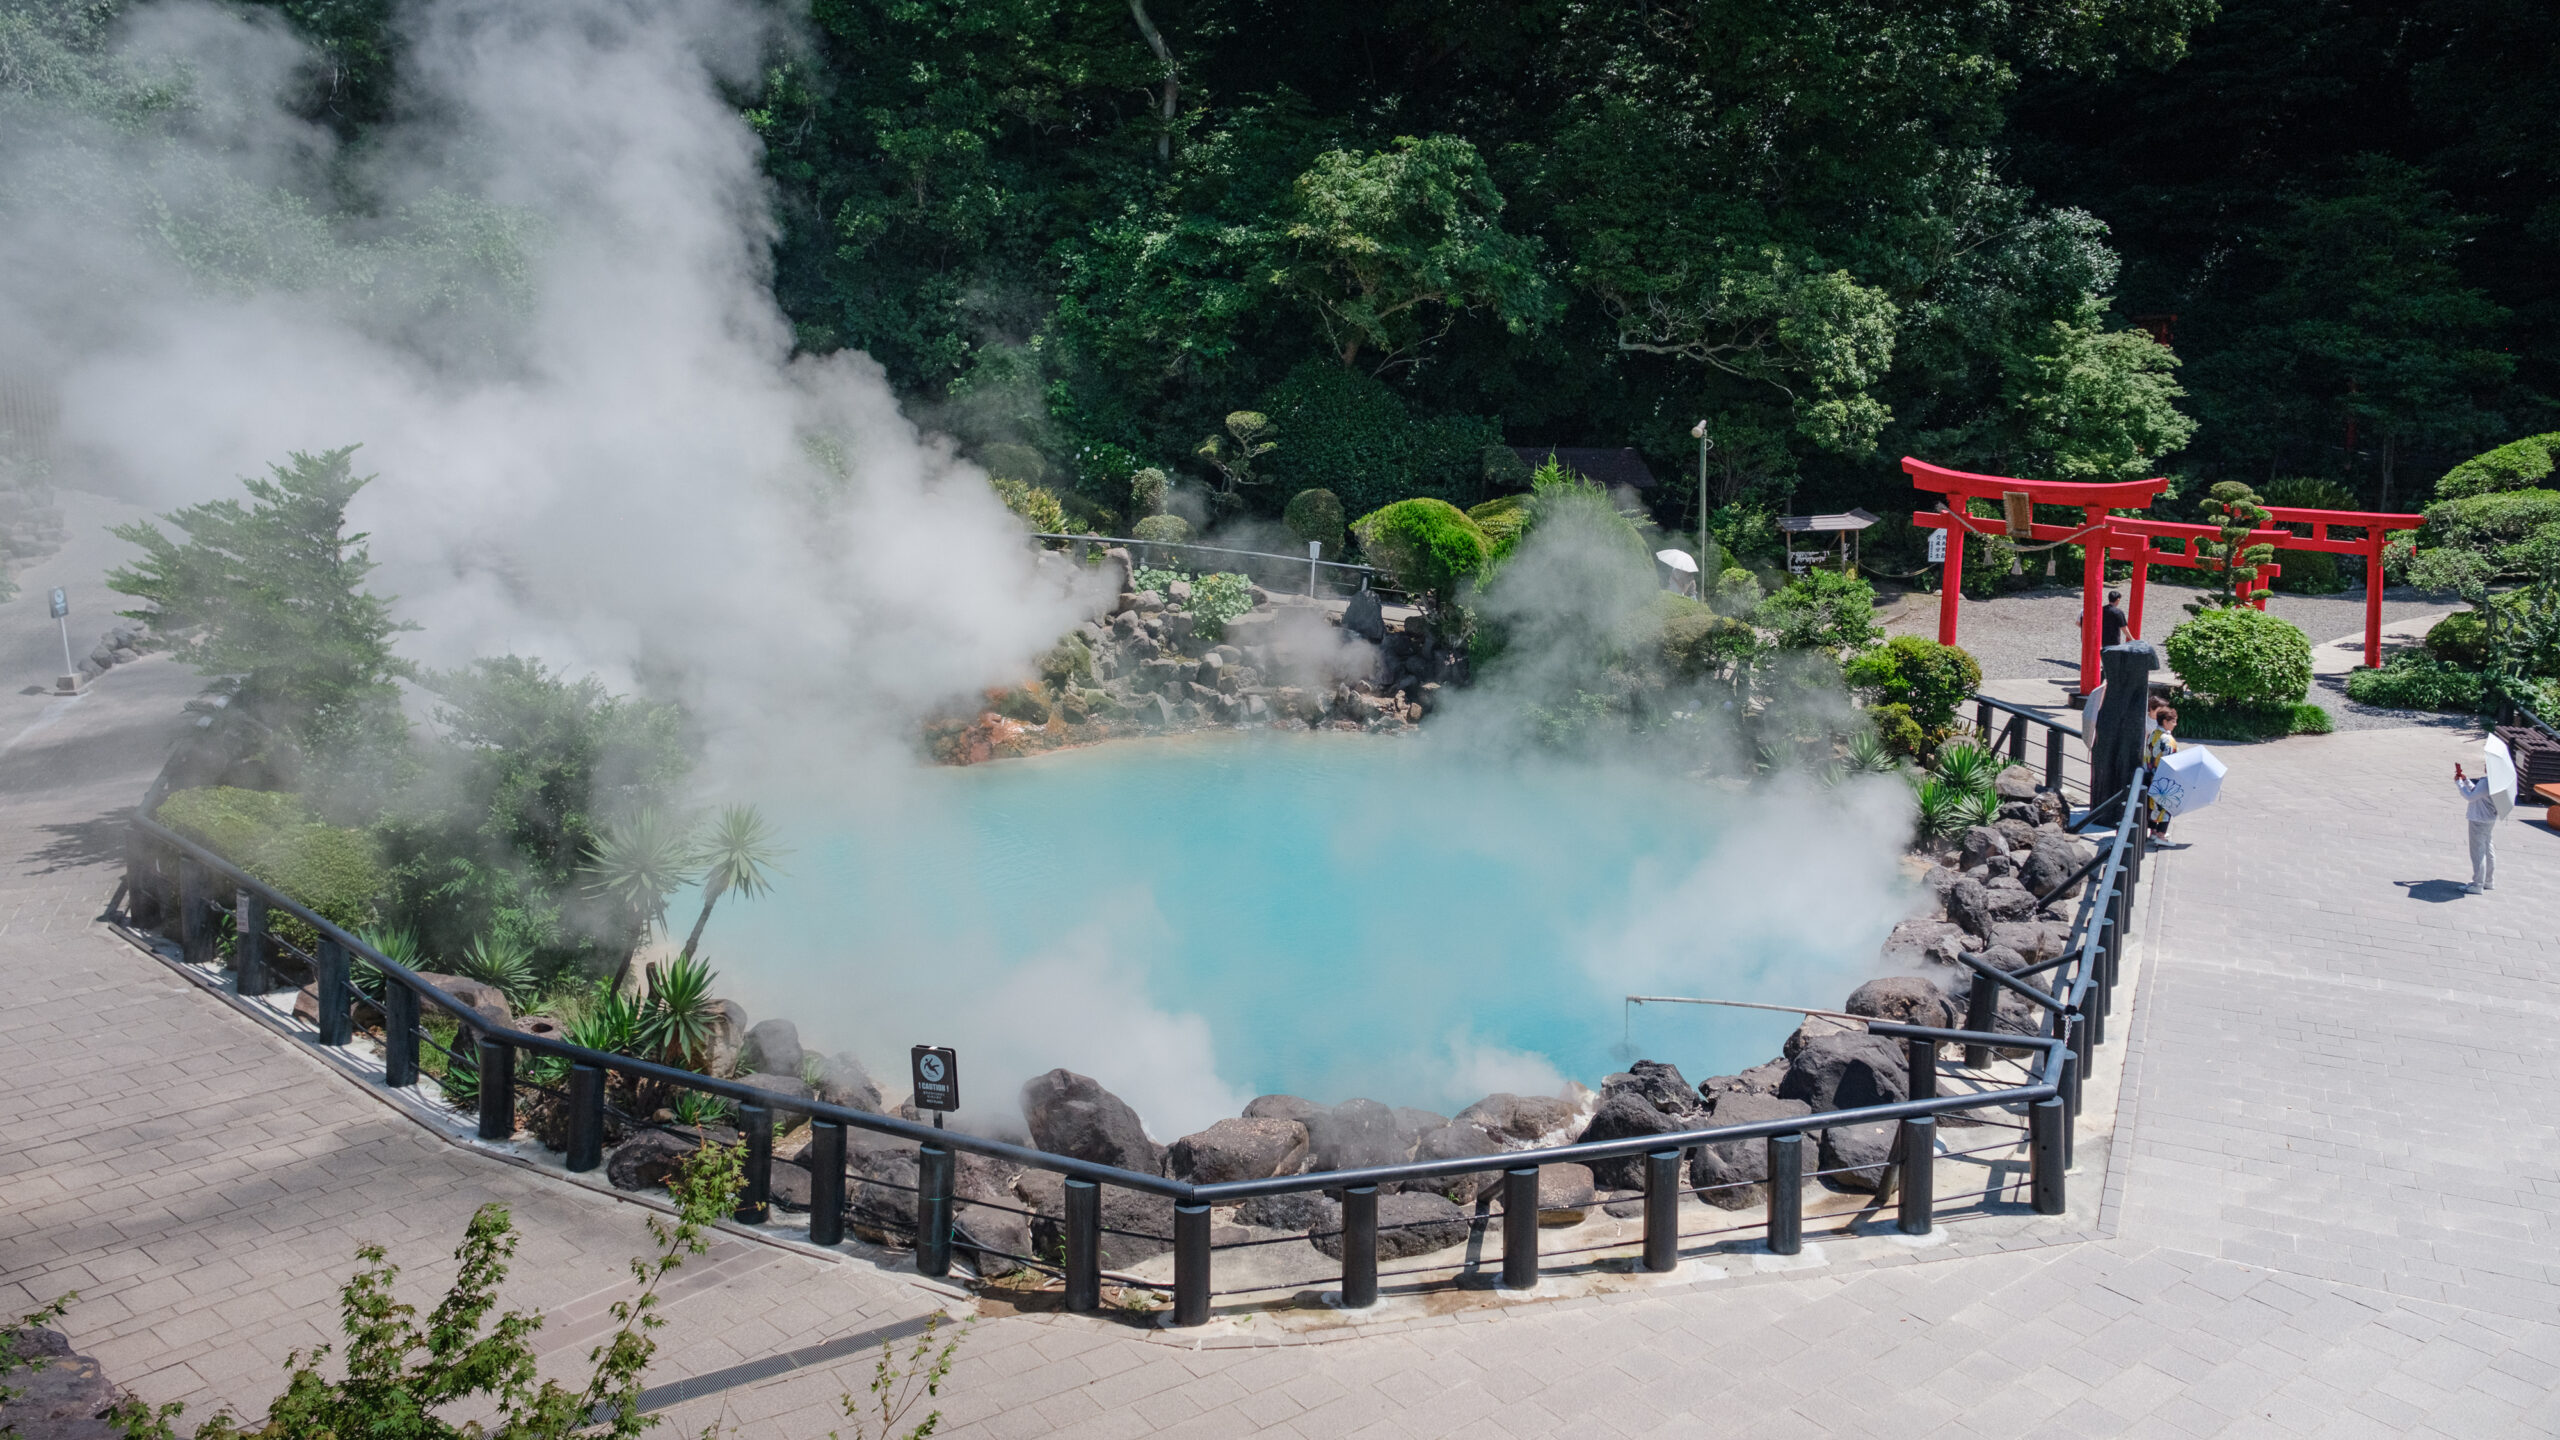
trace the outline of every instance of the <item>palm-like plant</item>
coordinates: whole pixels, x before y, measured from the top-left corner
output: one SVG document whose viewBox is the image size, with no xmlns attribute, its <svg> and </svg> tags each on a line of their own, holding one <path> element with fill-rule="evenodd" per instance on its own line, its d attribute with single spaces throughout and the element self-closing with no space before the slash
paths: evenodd
<svg viewBox="0 0 2560 1440">
<path fill-rule="evenodd" d="M 1898 760 L 1880 737 L 1870 729 L 1860 729 L 1852 734 L 1847 741 L 1843 767 L 1850 773 L 1890 773 L 1900 768 Z"/>
<path fill-rule="evenodd" d="M 404 928 L 377 928 L 357 932 L 357 937 L 373 950 L 394 962 L 413 970 L 420 969 L 421 948 L 413 932 Z M 350 975 L 355 988 L 367 998 L 378 1002 L 383 999 L 384 973 L 371 961 L 359 955 L 352 957 Z"/>
<path fill-rule="evenodd" d="M 1998 775 L 2006 766 L 2006 761 L 1991 749 L 1972 742 L 1957 742 L 1940 746 L 1932 767 L 1951 787 L 1966 793 L 1993 793 Z"/>
<path fill-rule="evenodd" d="M 1962 827 L 1961 805 L 1966 795 L 1938 775 L 1914 775 L 1910 780 L 1917 809 L 1916 828 L 1919 840 L 1924 844 L 1939 841 Z"/>
<path fill-rule="evenodd" d="M 455 965 L 464 977 L 496 987 L 505 995 L 510 1005 L 520 1007 L 534 997 L 537 983 L 532 964 L 533 947 L 510 932 L 498 931 L 475 938 Z"/>
<path fill-rule="evenodd" d="M 663 929 L 667 897 L 693 880 L 692 851 L 684 828 L 655 809 L 644 809 L 620 824 L 599 832 L 594 856 L 585 867 L 589 892 L 616 901 L 640 923 L 633 950 L 653 925 Z M 632 952 L 627 950 L 616 970 L 614 988 L 619 989 L 627 976 Z"/>
<path fill-rule="evenodd" d="M 646 971 L 647 992 L 639 1007 L 638 1041 L 641 1049 L 664 1063 L 688 1069 L 701 1069 L 709 1057 L 717 1016 L 711 1005 L 714 974 L 706 964 L 689 956 L 681 956 L 663 967 L 653 964 Z"/>
<path fill-rule="evenodd" d="M 770 890 L 780 856 L 787 853 L 776 846 L 770 828 L 752 804 L 727 807 L 707 828 L 703 840 L 687 859 L 702 872 L 702 904 L 698 918 L 679 954 L 679 960 L 691 960 L 718 899 L 733 890 L 743 898 L 754 898 Z"/>
<path fill-rule="evenodd" d="M 1977 790 L 1961 793 L 1955 807 L 1958 827 L 1987 826 L 1997 821 L 2000 801 L 1995 791 Z"/>
<path fill-rule="evenodd" d="M 589 1049 L 618 1054 L 637 1055 L 642 1047 L 643 1007 L 641 1002 L 618 991 L 600 987 L 600 992 L 584 1013 L 574 1018 L 566 1030 L 566 1037 L 570 1043 Z"/>
</svg>

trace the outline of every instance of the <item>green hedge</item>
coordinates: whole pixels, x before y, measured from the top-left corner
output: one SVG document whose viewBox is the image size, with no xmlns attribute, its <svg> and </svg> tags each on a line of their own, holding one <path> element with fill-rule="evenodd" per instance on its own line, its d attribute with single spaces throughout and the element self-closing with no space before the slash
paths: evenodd
<svg viewBox="0 0 2560 1440">
<path fill-rule="evenodd" d="M 2554 453 L 2560 453 L 2560 431 L 2523 438 L 2498 447 L 2454 466 L 2436 485 L 2438 500 L 2452 500 L 2501 492 L 2544 487 L 2554 470 Z"/>
<path fill-rule="evenodd" d="M 1443 608 L 1455 600 L 1459 584 L 1482 569 L 1492 554 L 1492 542 L 1464 512 L 1439 499 L 1415 498 L 1396 502 L 1364 516 L 1352 527 L 1367 555 L 1394 575 L 1398 585 L 1408 593 Z"/>
<path fill-rule="evenodd" d="M 1474 416 L 1416 417 L 1400 395 L 1375 378 L 1328 360 L 1310 360 L 1290 371 L 1259 405 L 1275 424 L 1281 446 L 1262 462 L 1264 471 L 1286 491 L 1320 487 L 1334 492 L 1347 514 L 1364 515 L 1398 500 L 1418 496 L 1471 501 L 1482 491 L 1485 449 L 1503 441 L 1497 422 Z"/>
<path fill-rule="evenodd" d="M 2246 607 L 2209 609 L 2175 628 L 2163 642 L 2169 661 L 2186 687 L 2210 702 L 2228 706 L 2271 706 L 2301 702 L 2307 694 L 2312 676 L 2309 641 L 2300 629 L 2277 616 Z"/>
<path fill-rule="evenodd" d="M 1901 753 L 1916 753 L 1937 743 L 1951 731 L 1956 714 L 1965 700 L 1979 689 L 1982 680 L 1979 664 L 1966 651 L 1921 636 L 1899 635 L 1877 649 L 1853 658 L 1844 669 L 1849 683 L 1868 693 L 1878 714 L 1871 715 L 1883 737 Z M 1905 720 L 1914 728 L 1905 731 Z"/>
<path fill-rule="evenodd" d="M 175 792 L 164 800 L 153 817 L 164 825 L 211 848 L 254 876 L 344 929 L 363 930 L 379 923 L 378 908 L 388 877 L 378 842 L 366 832 L 318 822 L 298 795 L 224 787 L 209 787 Z M 307 950 L 319 937 L 306 923 L 279 916 L 274 922 L 274 933 Z"/>
<path fill-rule="evenodd" d="M 2378 670 L 2358 670 L 2349 675 L 2346 688 L 2351 701 L 2384 708 L 2479 713 L 2484 703 L 2484 678 L 2478 672 L 2457 667 L 2425 654 L 2403 651 Z"/>
<path fill-rule="evenodd" d="M 2484 667 L 2488 660 L 2488 634 L 2484 616 L 2478 610 L 2464 610 L 2448 615 L 2429 630 L 2423 641 L 2427 654 L 2447 665 L 2474 670 Z"/>
</svg>

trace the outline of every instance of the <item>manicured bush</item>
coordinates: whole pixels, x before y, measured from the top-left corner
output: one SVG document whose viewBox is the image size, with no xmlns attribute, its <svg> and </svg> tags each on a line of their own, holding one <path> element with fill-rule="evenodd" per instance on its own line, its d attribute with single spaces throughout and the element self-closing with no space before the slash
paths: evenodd
<svg viewBox="0 0 2560 1440">
<path fill-rule="evenodd" d="M 163 824 L 208 846 L 252 875 L 344 929 L 361 930 L 378 923 L 378 902 L 388 879 L 378 844 L 366 832 L 319 823 L 297 795 L 218 786 L 175 792 L 164 800 L 154 816 Z M 308 951 L 319 937 L 308 924 L 279 913 L 271 922 L 275 933 Z"/>
<path fill-rule="evenodd" d="M 2358 703 L 2388 708 L 2478 713 L 2484 702 L 2484 678 L 2478 671 L 2457 667 L 2428 654 L 2401 652 L 2378 670 L 2357 670 L 2347 678 L 2348 697 Z"/>
<path fill-rule="evenodd" d="M 1339 496 L 1348 514 L 1365 514 L 1400 499 L 1420 495 L 1457 499 L 1481 494 L 1484 451 L 1502 440 L 1498 423 L 1475 415 L 1416 416 L 1398 393 L 1370 375 L 1329 360 L 1310 360 L 1286 374 L 1259 407 L 1287 439 L 1264 463 L 1265 472 L 1286 486 L 1327 488 Z"/>
<path fill-rule="evenodd" d="M 1876 642 L 1883 634 L 1873 621 L 1874 590 L 1866 581 L 1838 571 L 1814 570 L 1762 601 L 1754 616 L 1756 623 L 1772 631 L 1780 648 L 1820 650 L 1835 653 L 1863 648 Z"/>
<path fill-rule="evenodd" d="M 2172 630 L 2164 644 L 2170 663 L 2187 688 L 2213 702 L 2244 706 L 2290 704 L 2306 697 L 2311 679 L 2310 644 L 2301 630 L 2281 618 L 2246 606 L 2208 609 Z"/>
<path fill-rule="evenodd" d="M 1871 709 L 1899 708 L 1900 716 L 1873 719 L 1879 734 L 1901 753 L 1916 753 L 1943 738 L 1952 728 L 1959 708 L 1981 685 L 1980 665 L 1965 650 L 1920 636 L 1901 635 L 1850 661 L 1843 671 L 1850 684 L 1868 693 L 1874 703 Z M 1903 730 L 1900 721 L 1905 718 L 1917 729 L 1918 739 Z"/>
<path fill-rule="evenodd" d="M 2299 701 L 2252 705 L 2219 703 L 2187 692 L 2175 697 L 2180 719 L 2177 733 L 2182 740 L 2260 741 L 2298 734 L 2327 734 L 2334 728 L 2327 712 L 2315 702 Z"/>
<path fill-rule="evenodd" d="M 2452 500 L 2501 492 L 2547 487 L 2554 472 L 2554 456 L 2560 453 L 2560 431 L 2523 438 L 2503 445 L 2454 466 L 2438 483 L 2435 494 L 2439 500 Z"/>
<path fill-rule="evenodd" d="M 2428 631 L 2424 643 L 2427 654 L 2447 665 L 2476 671 L 2486 665 L 2489 653 L 2489 641 L 2485 617 L 2477 610 L 2462 610 L 2446 616 Z"/>
<path fill-rule="evenodd" d="M 1744 622 L 1720 615 L 1703 603 L 1666 592 L 1662 599 L 1663 622 L 1660 643 L 1664 664 L 1677 679 L 1691 682 L 1720 677 L 1737 665 L 1746 665 L 1763 647 L 1755 628 Z"/>
<path fill-rule="evenodd" d="M 1497 564 L 1516 544 L 1531 522 L 1530 495 L 1513 494 L 1498 497 L 1470 508 L 1466 513 L 1484 531 L 1494 548 L 1494 560 Z"/>
<path fill-rule="evenodd" d="M 1346 535 L 1345 513 L 1341 500 L 1330 490 L 1314 488 L 1301 491 L 1288 502 L 1283 515 L 1284 524 L 1301 543 L 1316 542 L 1322 545 L 1321 559 L 1343 560 Z"/>
<path fill-rule="evenodd" d="M 1391 504 L 1362 517 L 1353 527 L 1367 555 L 1390 572 L 1402 589 L 1440 609 L 1454 602 L 1460 585 L 1484 567 L 1493 552 L 1487 535 L 1463 512 L 1441 499 L 1417 498 Z"/>
<path fill-rule="evenodd" d="M 1163 470 L 1153 467 L 1145 467 L 1132 472 L 1129 485 L 1129 500 L 1132 515 L 1140 522 L 1163 512 L 1169 488 L 1168 478 Z"/>
<path fill-rule="evenodd" d="M 1151 514 L 1139 520 L 1131 532 L 1135 539 L 1160 543 L 1182 543 L 1188 539 L 1190 532 L 1188 522 L 1179 516 L 1168 514 Z"/>
</svg>

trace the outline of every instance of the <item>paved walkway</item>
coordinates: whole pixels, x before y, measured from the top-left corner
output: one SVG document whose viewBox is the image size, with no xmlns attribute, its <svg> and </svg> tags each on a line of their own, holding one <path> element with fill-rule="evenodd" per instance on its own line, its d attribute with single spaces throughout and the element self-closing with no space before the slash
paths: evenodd
<svg viewBox="0 0 2560 1440">
<path fill-rule="evenodd" d="M 1108 1323 L 1039 1316 L 980 1321 L 947 1388 L 948 1434 L 963 1436 L 1920 1435 L 2499 1435 L 2560 1433 L 2559 1167 L 2547 1105 L 2560 1053 L 2546 1038 L 2560 1011 L 2560 834 L 2509 825 L 2499 891 L 2461 898 L 2462 837 L 2448 774 L 2477 744 L 2440 731 L 2398 728 L 2233 748 L 2225 803 L 2180 823 L 2193 849 L 2161 854 L 2138 935 L 2147 969 L 2128 1044 L 2115 1199 L 2095 1241 L 1658 1294 L 1522 1304 L 1404 1333 L 1281 1349 L 1197 1351 Z M 449 1147 L 89 922 L 114 883 L 108 813 L 137 792 L 187 680 L 156 661 L 124 668 L 29 739 L 35 710 L 12 715 L 0 773 L 0 1238 L 0 1306 L 81 1290 L 69 1333 L 147 1399 L 254 1405 L 275 1391 L 285 1351 L 333 1338 L 333 1294 L 360 1243 L 386 1243 L 420 1294 L 450 1273 L 449 1251 L 474 1205 L 507 1202 L 525 1236 L 508 1301 L 554 1314 L 545 1337 L 565 1373 L 639 1240 L 640 1209 Z M 728 1241 L 673 1301 L 658 1381 L 703 1374 L 913 1319 L 945 1301 L 878 1268 Z M 869 1356 L 857 1352 L 670 1409 L 678 1432 L 723 1419 L 765 1436 L 816 1436 L 845 1424 L 835 1398 L 868 1382 Z"/>
</svg>

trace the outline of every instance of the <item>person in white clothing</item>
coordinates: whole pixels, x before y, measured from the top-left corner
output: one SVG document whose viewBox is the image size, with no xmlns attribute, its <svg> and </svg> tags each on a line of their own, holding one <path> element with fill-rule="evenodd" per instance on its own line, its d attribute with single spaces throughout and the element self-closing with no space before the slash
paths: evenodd
<svg viewBox="0 0 2560 1440">
<path fill-rule="evenodd" d="M 2467 777 L 2461 764 L 2457 763 L 2455 769 L 2457 791 L 2466 799 L 2469 851 L 2472 868 L 2472 881 L 2466 888 L 2467 893 L 2478 894 L 2494 888 L 2494 856 L 2493 845 L 2497 815 L 2496 801 L 2487 775 L 2476 779 Z"/>
</svg>

